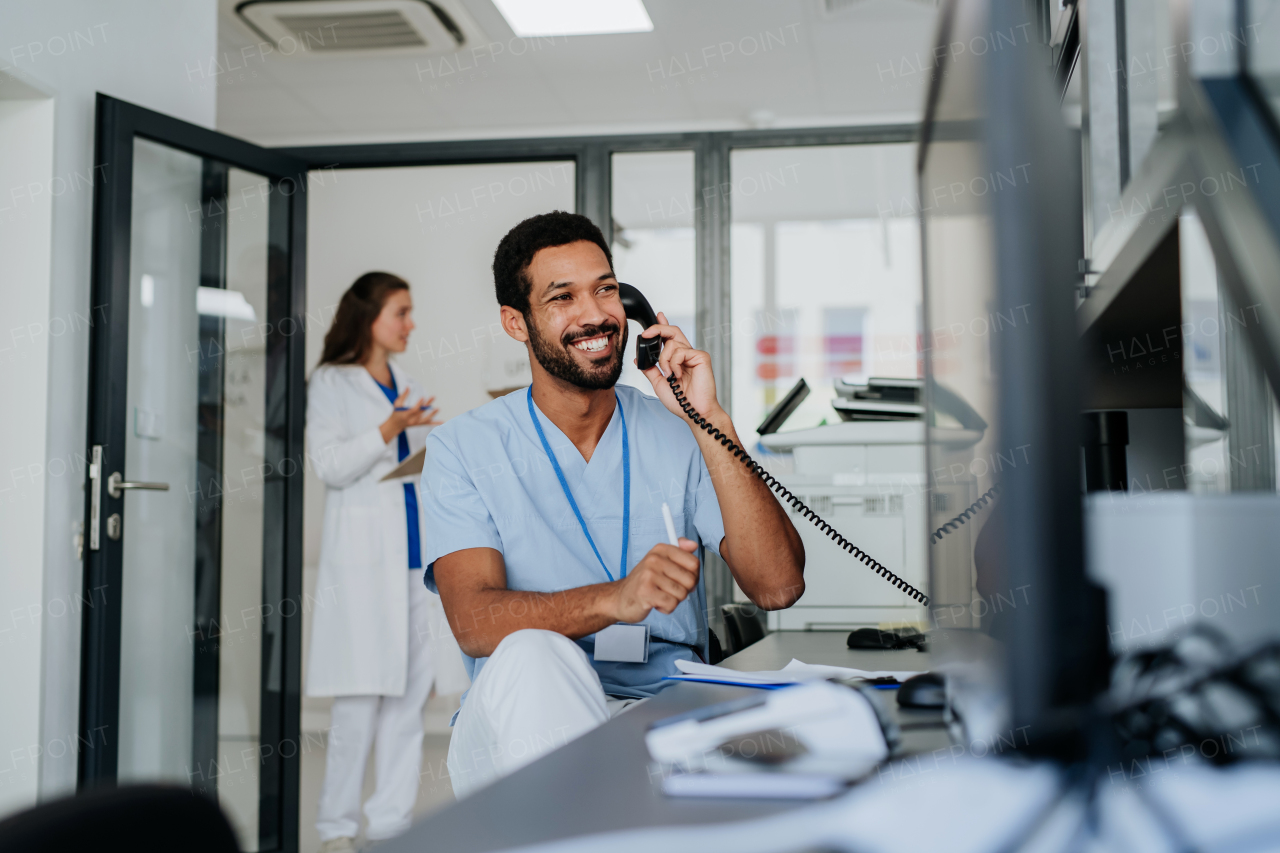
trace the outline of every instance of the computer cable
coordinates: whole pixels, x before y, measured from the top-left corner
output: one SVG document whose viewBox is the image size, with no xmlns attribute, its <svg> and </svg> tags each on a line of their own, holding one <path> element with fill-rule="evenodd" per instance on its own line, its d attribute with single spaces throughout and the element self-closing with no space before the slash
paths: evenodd
<svg viewBox="0 0 1280 853">
<path fill-rule="evenodd" d="M 1235 654 L 1225 636 L 1203 624 L 1194 626 L 1188 634 L 1168 646 L 1127 655 L 1115 665 L 1111 693 L 1105 700 L 1123 743 L 1125 760 L 1152 757 L 1191 747 L 1196 755 L 1214 765 L 1225 765 L 1247 758 L 1280 759 L 1280 643 L 1265 644 L 1242 656 Z M 1215 743 L 1211 752 L 1206 743 Z"/>
<path fill-rule="evenodd" d="M 1115 666 L 1111 690 L 1099 700 L 1098 709 L 1109 718 L 1121 740 L 1123 766 L 1140 759 L 1169 760 L 1168 755 L 1186 756 L 1185 746 L 1194 747 L 1194 757 L 1218 765 L 1254 758 L 1274 761 L 1280 754 L 1280 643 L 1265 644 L 1244 655 L 1237 655 L 1224 635 L 1204 625 L 1196 625 L 1186 636 L 1164 647 L 1137 652 L 1121 658 Z M 1111 779 L 1110 769 L 1094 759 L 1065 768 L 1059 795 L 1029 818 L 1025 828 L 998 849 L 1004 853 L 1045 847 L 1036 838 L 1052 821 L 1057 810 L 1074 797 L 1079 798 L 1079 819 L 1066 843 L 1053 848 L 1074 852 L 1095 846 L 1102 834 L 1100 800 Z M 1145 785 L 1134 786 L 1139 805 L 1146 809 L 1161 830 L 1168 850 L 1189 853 L 1200 850 L 1184 823 Z M 1210 740 L 1221 746 L 1233 728 L 1236 739 L 1253 749 L 1204 749 Z M 1221 849 L 1250 850 L 1267 832 L 1255 829 L 1252 837 L 1238 845 L 1227 845 Z M 1258 737 L 1239 738 L 1242 727 Z"/>
</svg>

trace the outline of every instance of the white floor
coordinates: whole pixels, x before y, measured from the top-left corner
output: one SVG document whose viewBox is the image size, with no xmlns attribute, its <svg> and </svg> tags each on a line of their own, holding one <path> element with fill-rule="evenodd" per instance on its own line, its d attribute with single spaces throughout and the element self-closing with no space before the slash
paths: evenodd
<svg viewBox="0 0 1280 853">
<path fill-rule="evenodd" d="M 424 714 L 423 760 L 415 815 L 416 819 L 438 810 L 455 801 L 445 765 L 450 736 L 449 719 L 458 706 L 458 695 L 431 696 Z M 317 804 L 323 780 L 326 754 L 324 748 L 304 750 L 301 757 L 300 812 L 300 853 L 317 853 L 321 844 L 315 828 Z M 327 729 L 329 700 L 304 699 L 302 725 L 304 733 L 321 733 Z M 373 791 L 373 762 L 372 755 L 365 776 L 364 797 L 372 796 Z M 321 737 L 308 738 L 309 743 L 317 743 Z"/>
</svg>

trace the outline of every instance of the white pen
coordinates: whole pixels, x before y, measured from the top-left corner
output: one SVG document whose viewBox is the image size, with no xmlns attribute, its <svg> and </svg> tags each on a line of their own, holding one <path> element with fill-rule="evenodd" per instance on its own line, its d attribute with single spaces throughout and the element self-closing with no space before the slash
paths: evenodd
<svg viewBox="0 0 1280 853">
<path fill-rule="evenodd" d="M 665 501 L 662 505 L 662 512 L 670 545 L 679 547 L 679 543 L 674 524 L 673 518 L 668 504 Z"/>
</svg>

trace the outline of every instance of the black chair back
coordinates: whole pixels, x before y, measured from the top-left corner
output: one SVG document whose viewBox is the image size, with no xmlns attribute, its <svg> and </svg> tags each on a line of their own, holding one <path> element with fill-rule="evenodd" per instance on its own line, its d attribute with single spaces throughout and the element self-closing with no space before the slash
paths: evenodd
<svg viewBox="0 0 1280 853">
<path fill-rule="evenodd" d="M 241 853 L 232 827 L 216 803 L 185 788 L 147 785 L 104 788 L 43 804 L 0 821 L 0 851 L 7 853 L 59 853 L 108 849 L 126 849 L 134 853 Z"/>
<path fill-rule="evenodd" d="M 755 605 L 748 603 L 723 604 L 721 610 L 730 647 L 729 654 L 736 653 L 762 639 L 767 633 L 764 611 Z"/>
</svg>

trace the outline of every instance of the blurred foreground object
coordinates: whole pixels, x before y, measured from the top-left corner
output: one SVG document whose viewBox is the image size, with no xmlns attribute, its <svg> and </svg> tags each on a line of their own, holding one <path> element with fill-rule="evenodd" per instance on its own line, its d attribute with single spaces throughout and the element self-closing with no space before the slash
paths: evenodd
<svg viewBox="0 0 1280 853">
<path fill-rule="evenodd" d="M 0 822 L 0 849 L 8 853 L 47 853 L 127 848 L 135 853 L 169 853 L 176 850 L 185 853 L 239 853 L 240 849 L 229 823 L 215 802 L 182 788 L 159 786 L 131 786 L 115 788 L 105 788 L 41 805 Z"/>
</svg>

